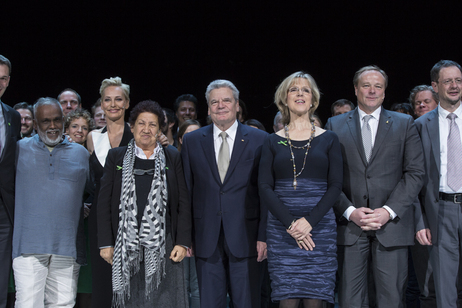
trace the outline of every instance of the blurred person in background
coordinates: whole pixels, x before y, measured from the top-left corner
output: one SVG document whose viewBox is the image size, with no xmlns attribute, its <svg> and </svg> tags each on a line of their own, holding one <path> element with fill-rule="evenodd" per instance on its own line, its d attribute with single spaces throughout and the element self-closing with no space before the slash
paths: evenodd
<svg viewBox="0 0 462 308">
<path fill-rule="evenodd" d="M 95 124 L 95 128 L 98 129 L 102 128 L 107 125 L 106 124 L 105 116 L 104 112 L 101 107 L 101 98 L 98 98 L 97 102 L 93 105 L 91 109 L 93 117 Z"/>
<path fill-rule="evenodd" d="M 13 106 L 13 110 L 14 109 L 20 113 L 21 117 L 21 138 L 25 138 L 32 137 L 35 133 L 34 134 L 33 123 L 34 118 L 33 111 L 33 107 L 25 102 L 21 102 Z"/>
</svg>

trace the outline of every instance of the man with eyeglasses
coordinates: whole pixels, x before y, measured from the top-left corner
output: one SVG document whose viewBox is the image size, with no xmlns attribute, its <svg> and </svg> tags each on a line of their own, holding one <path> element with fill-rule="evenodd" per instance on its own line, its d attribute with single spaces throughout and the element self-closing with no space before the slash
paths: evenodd
<svg viewBox="0 0 462 308">
<path fill-rule="evenodd" d="M 61 105 L 63 110 L 64 116 L 66 117 L 68 113 L 76 109 L 81 108 L 81 98 L 79 94 L 74 90 L 70 88 L 66 88 L 58 95 L 57 99 Z"/>
<path fill-rule="evenodd" d="M 448 308 L 457 307 L 458 290 L 457 290 L 459 262 L 462 246 L 462 216 L 461 212 L 462 194 L 462 141 L 460 129 L 462 125 L 461 95 L 462 91 L 462 69 L 458 63 L 448 60 L 441 60 L 432 67 L 431 72 L 432 87 L 439 97 L 439 104 L 437 108 L 425 114 L 416 121 L 416 125 L 422 140 L 426 171 L 424 181 L 424 186 L 419 196 L 421 207 L 416 208 L 421 219 L 417 220 L 416 237 L 420 244 L 430 246 L 430 263 L 433 270 L 437 306 Z"/>
<path fill-rule="evenodd" d="M 20 139 L 20 117 L 19 113 L 7 105 L 1 102 L 1 98 L 9 84 L 11 69 L 11 62 L 5 57 L 0 54 L 0 308 L 6 307 L 7 303 L 8 282 L 11 269 L 12 257 L 12 243 L 14 204 L 15 163 L 16 141 Z"/>
</svg>

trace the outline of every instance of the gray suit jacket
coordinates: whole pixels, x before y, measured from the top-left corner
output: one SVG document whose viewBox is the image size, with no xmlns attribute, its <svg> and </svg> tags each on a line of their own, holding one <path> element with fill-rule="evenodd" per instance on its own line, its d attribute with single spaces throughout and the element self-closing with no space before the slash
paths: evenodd
<svg viewBox="0 0 462 308">
<path fill-rule="evenodd" d="M 440 143 L 439 134 L 438 107 L 416 120 L 416 126 L 422 141 L 425 165 L 427 171 L 424 178 L 424 184 L 419 197 L 422 208 L 417 207 L 417 211 L 421 210 L 420 220 L 418 222 L 418 229 L 430 228 L 432 236 L 432 243 L 435 244 L 437 240 L 438 220 L 440 173 Z M 419 215 L 416 216 L 418 219 Z"/>
<path fill-rule="evenodd" d="M 362 233 L 362 229 L 353 222 L 345 219 L 342 215 L 349 206 L 359 207 L 367 207 L 375 209 L 387 204 L 398 216 L 376 231 L 377 238 L 382 245 L 386 247 L 414 245 L 414 209 L 413 204 L 423 184 L 424 170 L 422 146 L 413 120 L 410 116 L 382 109 L 377 134 L 369 163 L 366 162 L 362 141 L 358 107 L 351 112 L 330 118 L 326 125 L 327 129 L 334 131 L 338 135 L 342 148 L 344 167 L 343 191 L 334 207 L 338 220 L 338 245 L 353 245 Z"/>
</svg>

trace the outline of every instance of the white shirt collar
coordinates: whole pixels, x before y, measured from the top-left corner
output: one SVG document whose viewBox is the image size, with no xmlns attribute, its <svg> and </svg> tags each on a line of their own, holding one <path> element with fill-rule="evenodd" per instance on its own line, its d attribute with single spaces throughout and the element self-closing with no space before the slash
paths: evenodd
<svg viewBox="0 0 462 308">
<path fill-rule="evenodd" d="M 234 142 L 237 131 L 238 123 L 236 119 L 235 121 L 230 128 L 229 128 L 225 131 L 227 134 L 229 139 L 230 137 L 232 142 L 233 140 Z M 214 124 L 213 125 L 213 137 L 215 141 L 217 138 L 221 138 L 219 133 L 223 132 Z"/>
<path fill-rule="evenodd" d="M 441 107 L 440 103 L 439 105 L 438 103 L 438 112 L 439 116 L 443 119 L 447 119 L 447 117 L 450 112 Z M 462 104 L 452 113 L 456 114 L 458 118 L 462 119 L 462 107 L 461 109 Z"/>
<path fill-rule="evenodd" d="M 371 115 L 377 120 L 379 120 L 382 108 L 380 105 L 374 112 L 369 115 Z M 363 118 L 367 115 L 366 112 L 365 112 L 358 107 L 359 116 L 362 123 Z"/>
<path fill-rule="evenodd" d="M 158 143 L 154 150 L 153 154 L 148 158 L 142 149 L 136 145 L 136 141 L 135 144 L 135 153 L 136 157 L 141 158 L 139 159 L 144 159 L 153 160 L 160 150 L 160 146 L 161 147 Z"/>
</svg>

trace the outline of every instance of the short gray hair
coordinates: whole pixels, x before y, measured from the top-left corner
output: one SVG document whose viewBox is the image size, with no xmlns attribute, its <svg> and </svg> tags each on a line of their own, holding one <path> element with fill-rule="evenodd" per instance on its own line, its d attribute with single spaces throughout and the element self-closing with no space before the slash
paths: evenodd
<svg viewBox="0 0 462 308">
<path fill-rule="evenodd" d="M 63 113 L 63 112 L 61 104 L 55 98 L 47 97 L 42 97 L 37 100 L 33 107 L 34 113 L 35 116 L 38 108 L 39 107 L 45 105 L 54 105 L 58 106 L 61 111 L 62 115 Z"/>
<path fill-rule="evenodd" d="M 207 104 L 209 103 L 209 99 L 210 93 L 213 90 L 225 87 L 229 88 L 232 91 L 234 99 L 236 100 L 236 103 L 239 99 L 239 91 L 236 87 L 231 81 L 218 79 L 210 83 L 207 88 L 205 94 Z"/>
</svg>

